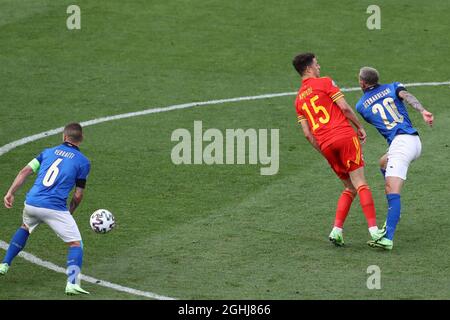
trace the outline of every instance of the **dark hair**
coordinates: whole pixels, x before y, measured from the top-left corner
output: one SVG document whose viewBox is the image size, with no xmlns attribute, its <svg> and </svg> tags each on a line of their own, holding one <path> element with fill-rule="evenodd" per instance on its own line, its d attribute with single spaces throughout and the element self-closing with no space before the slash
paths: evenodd
<svg viewBox="0 0 450 320">
<path fill-rule="evenodd" d="M 79 143 L 80 142 L 83 140 L 83 136 L 82 129 L 81 125 L 78 123 L 70 123 L 65 126 L 64 131 L 63 133 L 73 142 Z"/>
<path fill-rule="evenodd" d="M 293 62 L 292 62 L 294 67 L 302 77 L 307 67 L 312 65 L 311 64 L 313 63 L 313 59 L 315 58 L 315 54 L 313 53 L 301 53 L 294 57 Z"/>
</svg>

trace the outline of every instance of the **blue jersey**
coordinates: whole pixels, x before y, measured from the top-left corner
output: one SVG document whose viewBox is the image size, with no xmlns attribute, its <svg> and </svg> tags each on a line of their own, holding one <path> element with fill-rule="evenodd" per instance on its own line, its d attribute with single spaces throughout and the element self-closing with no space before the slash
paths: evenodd
<svg viewBox="0 0 450 320">
<path fill-rule="evenodd" d="M 399 91 L 406 90 L 402 84 L 398 82 L 389 84 L 377 85 L 365 91 L 363 95 L 356 105 L 356 109 L 367 122 L 375 126 L 378 131 L 384 136 L 388 143 L 390 145 L 395 136 L 399 134 L 418 134 L 416 129 L 413 127 L 408 114 L 407 109 L 398 95 Z"/>
<path fill-rule="evenodd" d="M 39 168 L 38 174 L 33 186 L 26 196 L 26 204 L 38 207 L 63 211 L 67 211 L 67 199 L 71 190 L 76 186 L 84 188 L 90 169 L 90 161 L 80 152 L 79 148 L 66 142 L 58 146 L 51 148 L 45 150 L 29 164 L 34 170 Z"/>
</svg>

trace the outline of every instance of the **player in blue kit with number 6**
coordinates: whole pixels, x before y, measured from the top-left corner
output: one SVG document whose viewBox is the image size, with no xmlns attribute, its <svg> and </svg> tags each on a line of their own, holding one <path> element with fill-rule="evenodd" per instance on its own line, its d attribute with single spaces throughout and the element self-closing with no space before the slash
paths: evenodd
<svg viewBox="0 0 450 320">
<path fill-rule="evenodd" d="M 386 234 L 381 239 L 369 241 L 368 246 L 382 248 L 386 250 L 392 250 L 394 233 L 401 215 L 401 204 L 400 195 L 402 187 L 406 178 L 409 165 L 420 156 L 422 147 L 418 131 L 413 127 L 404 102 L 408 103 L 411 107 L 420 112 L 424 120 L 431 127 L 433 123 L 433 114 L 427 111 L 417 99 L 404 88 L 403 84 L 396 82 L 388 84 L 379 84 L 379 75 L 376 69 L 368 67 L 362 67 L 359 74 L 359 82 L 364 94 L 356 105 L 356 109 L 366 121 L 374 126 L 387 141 L 389 146 L 387 153 L 380 158 L 381 171 L 385 178 L 385 189 L 388 205 L 388 210 L 385 228 Z"/>
<path fill-rule="evenodd" d="M 11 265 L 12 261 L 25 246 L 29 236 L 40 223 L 46 223 L 69 247 L 67 262 L 67 270 L 68 280 L 66 286 L 65 293 L 69 295 L 90 294 L 80 287 L 79 280 L 83 257 L 82 239 L 76 223 L 72 215 L 82 200 L 87 178 L 90 170 L 90 162 L 78 149 L 83 139 L 82 126 L 77 123 L 71 123 L 64 127 L 63 136 L 63 144 L 52 148 L 46 149 L 21 170 L 15 179 L 4 198 L 4 204 L 6 208 L 12 208 L 16 191 L 24 184 L 28 176 L 37 172 L 37 177 L 32 187 L 26 196 L 23 213 L 23 223 L 13 236 L 2 264 L 0 264 L 0 275 L 5 275 Z M 67 207 L 67 199 L 74 186 L 74 192 L 68 209 Z"/>
</svg>

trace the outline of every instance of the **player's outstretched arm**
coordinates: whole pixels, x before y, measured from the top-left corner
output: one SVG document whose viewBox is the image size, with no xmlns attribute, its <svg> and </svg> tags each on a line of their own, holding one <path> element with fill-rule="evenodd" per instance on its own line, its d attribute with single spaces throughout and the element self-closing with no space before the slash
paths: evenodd
<svg viewBox="0 0 450 320">
<path fill-rule="evenodd" d="M 434 118 L 433 114 L 425 109 L 421 103 L 420 103 L 416 97 L 409 92 L 405 90 L 401 90 L 398 94 L 400 98 L 407 102 L 410 106 L 416 110 L 421 113 L 424 120 L 429 126 L 432 126 Z"/>
<path fill-rule="evenodd" d="M 306 119 L 300 122 L 303 130 L 303 132 L 306 138 L 311 144 L 314 148 L 320 152 L 321 152 L 320 148 L 315 138 L 311 132 L 308 123 Z"/>
<path fill-rule="evenodd" d="M 357 130 L 357 133 L 360 140 L 363 144 L 365 143 L 367 135 L 362 125 L 353 110 L 343 97 L 341 97 L 335 102 L 341 110 L 346 117 L 353 123 Z"/>
<path fill-rule="evenodd" d="M 69 208 L 70 213 L 73 214 L 76 209 L 81 202 L 83 198 L 83 193 L 84 189 L 82 188 L 76 187 L 71 200 Z"/>
<path fill-rule="evenodd" d="M 33 173 L 33 169 L 29 166 L 27 165 L 20 171 L 13 182 L 8 191 L 4 197 L 4 204 L 6 208 L 12 208 L 12 207 L 14 203 L 14 196 L 17 190 L 19 190 L 21 186 L 25 183 L 27 177 Z"/>
</svg>

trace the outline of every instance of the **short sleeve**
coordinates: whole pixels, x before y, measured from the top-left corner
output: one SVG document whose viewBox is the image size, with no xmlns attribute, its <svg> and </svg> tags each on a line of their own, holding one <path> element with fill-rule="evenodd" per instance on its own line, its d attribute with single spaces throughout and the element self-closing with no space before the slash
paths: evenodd
<svg viewBox="0 0 450 320">
<path fill-rule="evenodd" d="M 43 152 L 41 152 L 35 159 L 41 164 L 43 160 Z"/>
<path fill-rule="evenodd" d="M 38 155 L 38 156 L 31 160 L 28 164 L 28 166 L 32 168 L 33 172 L 35 173 L 40 170 L 40 166 L 43 160 L 43 152 Z"/>
<path fill-rule="evenodd" d="M 36 173 L 40 168 L 40 162 L 35 158 L 29 162 L 28 165 L 28 166 L 32 168 L 33 172 Z"/>
<path fill-rule="evenodd" d="M 90 163 L 88 160 L 87 162 L 80 166 L 80 169 L 77 176 L 77 180 L 87 180 L 88 174 L 89 176 L 90 168 Z"/>
<path fill-rule="evenodd" d="M 403 91 L 407 91 L 405 87 L 402 83 L 398 82 L 395 82 L 393 83 L 395 91 L 397 97 L 402 100 L 402 99 L 399 95 L 400 92 Z"/>
<path fill-rule="evenodd" d="M 345 97 L 344 96 L 340 89 L 336 84 L 331 78 L 324 78 L 326 79 L 325 84 L 325 89 L 327 94 L 332 100 L 334 102 L 343 97 Z"/>
<path fill-rule="evenodd" d="M 299 124 L 302 121 L 307 120 L 305 116 L 302 111 L 302 109 L 298 106 L 300 105 L 300 101 L 298 97 L 298 95 L 295 101 L 295 106 L 297 114 L 297 119 Z"/>
<path fill-rule="evenodd" d="M 362 115 L 362 105 L 361 101 L 358 101 L 356 105 L 356 110 L 358 113 Z"/>
</svg>

